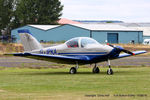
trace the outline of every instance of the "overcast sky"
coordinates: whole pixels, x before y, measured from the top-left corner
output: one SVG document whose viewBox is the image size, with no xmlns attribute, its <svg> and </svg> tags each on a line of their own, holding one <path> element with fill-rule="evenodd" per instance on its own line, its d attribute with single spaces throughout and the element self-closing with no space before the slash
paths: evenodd
<svg viewBox="0 0 150 100">
<path fill-rule="evenodd" d="M 74 20 L 120 20 L 126 22 L 150 22 L 150 0 L 60 0 L 64 6 L 63 13 L 63 14 L 62 18 L 66 18 Z"/>
</svg>

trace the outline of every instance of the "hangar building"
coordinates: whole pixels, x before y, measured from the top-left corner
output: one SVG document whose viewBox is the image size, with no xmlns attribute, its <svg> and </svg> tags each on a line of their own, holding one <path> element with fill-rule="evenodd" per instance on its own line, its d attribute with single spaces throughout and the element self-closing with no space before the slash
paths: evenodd
<svg viewBox="0 0 150 100">
<path fill-rule="evenodd" d="M 134 41 L 134 43 L 142 43 L 143 41 L 143 31 L 134 28 L 126 27 L 121 25 L 115 24 L 67 24 L 63 25 L 28 25 L 15 29 L 11 31 L 11 35 L 15 36 L 17 39 L 18 42 L 19 40 L 19 36 L 17 30 L 24 29 L 29 29 L 33 36 L 39 40 L 37 41 L 56 41 L 54 42 L 60 41 L 67 40 L 74 37 L 91 37 L 97 40 L 98 42 L 103 43 L 107 42 L 112 43 L 129 43 L 132 41 Z"/>
<path fill-rule="evenodd" d="M 143 40 L 146 39 L 150 39 L 150 23 L 121 23 L 119 24 L 126 27 L 133 28 L 138 30 L 142 30 L 143 32 Z"/>
</svg>

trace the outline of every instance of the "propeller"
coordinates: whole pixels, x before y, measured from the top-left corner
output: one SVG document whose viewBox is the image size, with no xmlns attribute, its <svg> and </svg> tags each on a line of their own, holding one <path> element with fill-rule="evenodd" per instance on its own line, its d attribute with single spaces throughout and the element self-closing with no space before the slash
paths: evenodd
<svg viewBox="0 0 150 100">
<path fill-rule="evenodd" d="M 122 52 L 124 52 L 128 54 L 135 55 L 134 53 L 128 50 L 127 50 L 120 46 L 115 46 L 111 44 L 107 43 L 107 45 L 112 46 L 110 47 L 116 48 L 119 53 Z"/>
<path fill-rule="evenodd" d="M 128 50 L 124 49 L 122 51 L 128 54 L 135 55 L 134 53 Z"/>
</svg>

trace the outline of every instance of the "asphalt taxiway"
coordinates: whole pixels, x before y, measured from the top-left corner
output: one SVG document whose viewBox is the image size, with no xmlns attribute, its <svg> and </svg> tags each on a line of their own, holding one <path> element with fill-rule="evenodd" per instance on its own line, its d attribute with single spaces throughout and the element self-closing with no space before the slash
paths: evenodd
<svg viewBox="0 0 150 100">
<path fill-rule="evenodd" d="M 26 58 L 19 57 L 9 56 L 11 57 L 7 56 L 1 56 L 0 59 L 0 66 L 3 67 L 53 67 L 51 68 L 60 67 L 64 67 L 61 65 L 62 66 L 57 66 L 59 65 L 51 62 L 38 60 L 37 60 Z M 150 56 L 132 56 L 134 57 L 129 57 L 113 60 L 111 60 L 111 65 L 114 66 L 150 66 Z M 102 63 L 98 63 L 98 66 L 107 66 L 107 62 L 100 62 Z M 69 65 L 72 66 L 74 65 Z M 91 65 L 86 65 L 89 66 Z"/>
</svg>

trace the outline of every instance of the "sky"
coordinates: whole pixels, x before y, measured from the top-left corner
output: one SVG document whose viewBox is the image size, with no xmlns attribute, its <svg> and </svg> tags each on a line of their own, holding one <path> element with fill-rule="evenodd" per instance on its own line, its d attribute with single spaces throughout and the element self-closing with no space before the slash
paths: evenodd
<svg viewBox="0 0 150 100">
<path fill-rule="evenodd" d="M 63 14 L 61 18 L 65 18 L 73 20 L 117 20 L 127 22 L 150 22 L 150 0 L 60 0 L 62 4 L 64 7 L 62 12 Z"/>
</svg>

